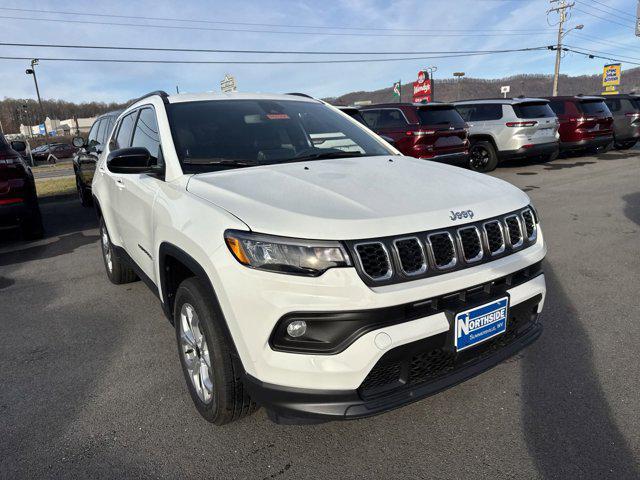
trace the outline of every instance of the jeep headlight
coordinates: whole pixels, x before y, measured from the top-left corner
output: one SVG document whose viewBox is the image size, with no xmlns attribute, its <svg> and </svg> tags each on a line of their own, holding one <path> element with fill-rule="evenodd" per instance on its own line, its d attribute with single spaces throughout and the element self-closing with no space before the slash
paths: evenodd
<svg viewBox="0 0 640 480">
<path fill-rule="evenodd" d="M 233 256 L 242 264 L 248 267 L 282 273 L 310 276 L 318 276 L 331 268 L 351 266 L 350 258 L 345 248 L 340 242 L 289 238 L 234 230 L 227 230 L 225 234 L 225 241 Z"/>
</svg>

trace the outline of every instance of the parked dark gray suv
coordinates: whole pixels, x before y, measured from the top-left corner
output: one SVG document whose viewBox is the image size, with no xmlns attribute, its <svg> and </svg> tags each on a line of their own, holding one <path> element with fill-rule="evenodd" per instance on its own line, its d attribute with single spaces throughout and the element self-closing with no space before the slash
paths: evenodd
<svg viewBox="0 0 640 480">
<path fill-rule="evenodd" d="M 613 115 L 614 122 L 613 126 L 614 130 L 614 145 L 616 149 L 628 149 L 633 147 L 640 138 L 640 101 L 633 95 L 618 94 L 614 96 L 606 96 L 604 101 Z"/>
</svg>

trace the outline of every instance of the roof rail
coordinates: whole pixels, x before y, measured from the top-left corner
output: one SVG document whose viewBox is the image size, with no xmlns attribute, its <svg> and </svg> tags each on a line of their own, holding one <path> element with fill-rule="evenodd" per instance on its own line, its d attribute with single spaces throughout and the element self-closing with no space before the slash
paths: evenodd
<svg viewBox="0 0 640 480">
<path fill-rule="evenodd" d="M 309 95 L 304 93 L 294 92 L 287 92 L 289 93 L 285 93 L 285 95 L 291 95 L 303 97 L 304 97 L 316 100 L 315 99 L 315 98 Z"/>
<path fill-rule="evenodd" d="M 139 97 L 135 99 L 130 102 L 129 106 L 134 104 L 146 98 L 153 96 L 160 96 L 164 104 L 168 103 L 168 95 L 165 91 L 161 90 L 157 90 L 148 93 Z"/>
</svg>

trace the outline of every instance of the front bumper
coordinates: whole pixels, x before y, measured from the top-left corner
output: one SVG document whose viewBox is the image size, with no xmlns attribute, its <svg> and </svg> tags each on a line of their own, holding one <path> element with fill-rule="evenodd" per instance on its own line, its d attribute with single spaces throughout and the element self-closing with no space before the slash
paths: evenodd
<svg viewBox="0 0 640 480">
<path fill-rule="evenodd" d="M 522 159 L 530 159 L 548 157 L 555 155 L 559 152 L 559 146 L 558 142 L 549 142 L 551 143 L 534 144 L 528 148 L 523 147 L 515 150 L 506 150 L 499 153 L 499 161 Z"/>
<path fill-rule="evenodd" d="M 542 274 L 512 289 L 499 286 L 493 292 L 485 289 L 474 301 L 480 303 L 508 292 L 513 302 L 510 307 L 506 333 L 457 354 L 452 347 L 453 316 L 467 302 L 457 298 L 444 313 L 451 327 L 441 333 L 391 349 L 378 362 L 358 388 L 349 390 L 321 390 L 292 388 L 267 384 L 247 375 L 245 385 L 254 400 L 265 407 L 273 420 L 279 423 L 309 423 L 360 418 L 375 415 L 414 402 L 460 383 L 489 369 L 513 355 L 537 339 L 543 330 L 538 318 L 544 299 L 544 278 Z M 520 302 L 521 296 L 534 295 Z"/>
</svg>

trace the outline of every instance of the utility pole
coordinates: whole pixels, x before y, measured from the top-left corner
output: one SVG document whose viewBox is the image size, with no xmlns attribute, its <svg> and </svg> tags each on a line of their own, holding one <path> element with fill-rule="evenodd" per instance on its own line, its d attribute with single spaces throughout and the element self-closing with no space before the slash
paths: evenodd
<svg viewBox="0 0 640 480">
<path fill-rule="evenodd" d="M 460 94 L 462 79 L 465 75 L 465 72 L 454 72 L 453 75 L 457 79 L 456 96 L 456 100 L 460 100 Z"/>
<path fill-rule="evenodd" d="M 575 1 L 568 4 L 566 0 L 550 0 L 550 4 L 558 4 L 557 7 L 549 9 L 547 13 L 555 12 L 559 14 L 558 31 L 556 50 L 556 56 L 554 74 L 552 95 L 555 96 L 558 94 L 558 85 L 562 51 L 562 41 L 565 35 L 574 29 L 581 30 L 585 26 L 581 24 L 567 30 L 566 32 L 563 30 L 564 24 L 567 20 L 567 11 L 575 5 Z"/>
<path fill-rule="evenodd" d="M 424 69 L 424 70 L 429 71 L 429 76 L 431 84 L 431 102 L 435 101 L 435 83 L 433 73 L 438 70 L 437 66 L 429 66 Z"/>
</svg>

